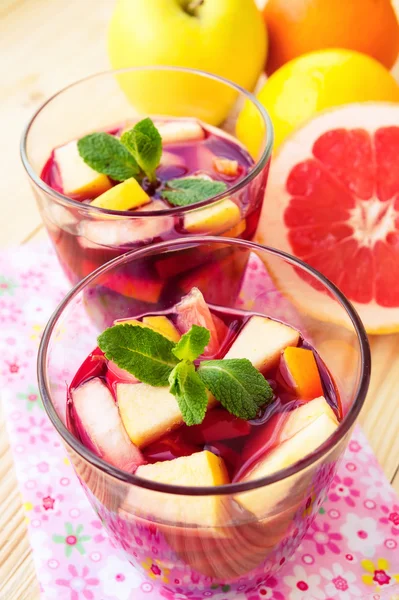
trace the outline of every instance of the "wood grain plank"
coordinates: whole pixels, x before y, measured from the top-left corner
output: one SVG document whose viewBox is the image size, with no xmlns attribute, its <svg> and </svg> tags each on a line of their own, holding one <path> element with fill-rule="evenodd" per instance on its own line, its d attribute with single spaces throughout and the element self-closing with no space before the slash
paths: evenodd
<svg viewBox="0 0 399 600">
<path fill-rule="evenodd" d="M 23 128 L 33 113 L 44 100 L 66 85 L 89 74 L 108 68 L 106 52 L 106 28 L 115 0 L 84 1 L 78 0 L 8 0 L 5 4 L 1 3 L 0 36 L 0 75 L 2 84 L 0 88 L 0 127 L 3 139 L 7 139 L 7 151 L 2 153 L 2 172 L 8 175 L 0 177 L 1 220 L 4 224 L 0 244 L 20 243 L 41 222 L 24 169 L 18 160 L 20 138 Z"/>
</svg>

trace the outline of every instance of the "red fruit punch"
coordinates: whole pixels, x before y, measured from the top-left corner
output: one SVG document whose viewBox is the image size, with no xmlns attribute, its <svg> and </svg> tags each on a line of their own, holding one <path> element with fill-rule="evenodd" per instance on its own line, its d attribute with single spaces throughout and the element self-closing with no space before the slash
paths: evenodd
<svg viewBox="0 0 399 600">
<path fill-rule="evenodd" d="M 249 422 L 238 418 L 231 414 L 222 408 L 215 408 L 207 413 L 202 423 L 191 427 L 186 430 L 186 439 L 193 443 L 198 444 L 209 443 L 220 440 L 233 439 L 250 434 L 251 426 Z"/>
</svg>

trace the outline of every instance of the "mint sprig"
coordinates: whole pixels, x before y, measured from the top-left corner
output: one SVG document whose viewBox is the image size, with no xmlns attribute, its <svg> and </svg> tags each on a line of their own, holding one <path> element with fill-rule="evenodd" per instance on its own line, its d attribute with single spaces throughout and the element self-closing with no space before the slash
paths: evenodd
<svg viewBox="0 0 399 600">
<path fill-rule="evenodd" d="M 193 362 L 202 354 L 210 339 L 209 329 L 195 325 L 175 344 L 162 335 L 146 327 L 122 323 L 105 330 L 98 338 L 98 345 L 107 358 L 132 374 L 141 382 L 154 386 L 170 386 L 170 391 L 176 398 L 184 420 L 187 425 L 200 424 L 204 419 L 208 403 L 208 390 L 232 414 L 243 419 L 254 419 L 260 407 L 270 402 L 273 397 L 273 391 L 266 379 L 261 375 L 248 359 L 227 359 L 202 361 L 197 370 Z"/>
<path fill-rule="evenodd" d="M 166 182 L 166 188 L 161 193 L 162 197 L 168 200 L 172 205 L 179 206 L 186 206 L 200 202 L 221 193 L 227 189 L 226 182 L 204 179 L 197 177 L 190 178 L 173 179 Z"/>
<path fill-rule="evenodd" d="M 203 420 L 206 413 L 208 402 L 208 397 L 205 385 L 197 373 L 194 364 L 186 360 L 182 360 L 173 370 L 169 378 L 170 388 L 170 392 L 176 397 L 183 419 L 188 426 L 200 424 Z"/>
<path fill-rule="evenodd" d="M 155 171 L 160 162 L 162 153 L 162 139 L 158 130 L 150 118 L 146 118 L 139 122 L 130 130 L 124 133 L 121 138 L 121 142 L 128 150 L 134 158 L 140 168 L 146 175 L 150 182 L 155 183 L 156 179 Z"/>
<path fill-rule="evenodd" d="M 135 124 L 133 128 L 123 134 L 120 140 L 111 134 L 100 132 L 90 134 L 78 140 L 78 150 L 81 157 L 87 165 L 98 172 L 109 176 L 117 181 L 123 181 L 131 177 L 135 178 L 140 182 L 145 175 L 152 183 L 156 182 L 156 169 L 159 165 L 162 153 L 162 137 L 150 118 L 146 118 Z"/>
<path fill-rule="evenodd" d="M 105 330 L 98 338 L 98 344 L 108 359 L 113 361 L 121 368 L 132 374 L 141 382 L 158 387 L 168 385 L 170 373 L 179 361 L 173 353 L 174 343 L 157 332 L 149 328 L 127 324 L 119 324 Z"/>
<path fill-rule="evenodd" d="M 183 335 L 172 351 L 177 358 L 181 360 L 193 361 L 203 353 L 210 340 L 210 334 L 209 330 L 203 327 L 195 325 L 192 325 L 190 331 Z"/>
<path fill-rule="evenodd" d="M 123 181 L 132 177 L 136 177 L 139 173 L 139 168 L 135 159 L 123 144 L 113 135 L 103 132 L 98 132 L 86 136 L 78 140 L 77 146 L 80 155 L 86 164 L 96 171 L 108 176 L 117 181 Z"/>
<path fill-rule="evenodd" d="M 199 365 L 198 374 L 203 383 L 226 409 L 235 416 L 248 420 L 255 418 L 260 407 L 272 399 L 273 395 L 272 389 L 260 372 L 256 369 L 248 359 L 229 359 L 204 361 Z"/>
</svg>

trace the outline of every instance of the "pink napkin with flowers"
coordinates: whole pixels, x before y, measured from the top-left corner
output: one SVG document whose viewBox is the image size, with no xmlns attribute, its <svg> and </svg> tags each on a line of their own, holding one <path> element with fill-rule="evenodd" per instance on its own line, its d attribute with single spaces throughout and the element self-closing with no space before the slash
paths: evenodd
<svg viewBox="0 0 399 600">
<path fill-rule="evenodd" d="M 145 580 L 117 553 L 85 497 L 58 437 L 46 416 L 39 397 L 36 379 L 36 355 L 42 331 L 49 317 L 66 292 L 69 286 L 48 243 L 13 249 L 0 256 L 0 371 L 1 393 L 16 470 L 29 528 L 29 536 L 43 600 L 154 600 L 161 597 L 170 600 L 225 600 L 228 589 L 177 594 L 168 590 L 169 572 L 149 559 L 144 565 L 149 577 Z M 359 426 L 355 431 L 330 492 L 317 517 L 292 559 L 265 586 L 256 582 L 242 587 L 239 600 L 348 600 L 356 599 L 399 600 L 399 500 L 383 474 Z M 161 593 L 156 588 L 157 579 L 164 585 Z M 256 264 L 250 275 L 256 282 Z"/>
</svg>

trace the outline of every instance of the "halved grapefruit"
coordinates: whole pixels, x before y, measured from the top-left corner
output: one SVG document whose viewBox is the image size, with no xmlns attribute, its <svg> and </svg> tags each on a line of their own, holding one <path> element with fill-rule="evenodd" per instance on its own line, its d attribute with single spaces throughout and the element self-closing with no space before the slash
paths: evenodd
<svg viewBox="0 0 399 600">
<path fill-rule="evenodd" d="M 295 255 L 321 272 L 338 286 L 358 311 L 369 333 L 386 333 L 399 331 L 399 104 L 380 102 L 347 105 L 320 114 L 297 130 L 281 147 L 272 165 L 261 219 L 256 238 L 260 243 L 275 247 Z M 276 279 L 291 278 L 296 298 L 300 302 L 302 295 L 311 313 L 323 318 L 334 320 L 338 310 L 338 304 L 313 282 L 287 265 L 278 273 L 274 273 Z"/>
</svg>

